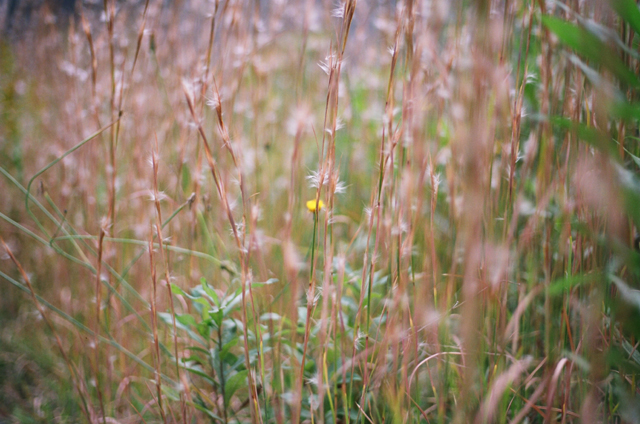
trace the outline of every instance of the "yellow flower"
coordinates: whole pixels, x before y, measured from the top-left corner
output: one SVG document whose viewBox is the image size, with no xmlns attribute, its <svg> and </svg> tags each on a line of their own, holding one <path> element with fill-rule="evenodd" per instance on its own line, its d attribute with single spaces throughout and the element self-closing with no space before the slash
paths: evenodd
<svg viewBox="0 0 640 424">
<path fill-rule="evenodd" d="M 319 200 L 316 204 L 316 200 L 314 199 L 315 200 L 310 200 L 306 202 L 306 206 L 309 211 L 312 212 L 316 213 L 314 212 L 321 210 L 324 206 L 323 200 Z"/>
</svg>

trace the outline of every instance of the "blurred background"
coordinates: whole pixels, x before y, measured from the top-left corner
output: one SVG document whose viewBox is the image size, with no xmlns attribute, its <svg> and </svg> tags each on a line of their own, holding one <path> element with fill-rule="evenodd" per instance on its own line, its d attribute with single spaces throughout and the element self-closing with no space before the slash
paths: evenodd
<svg viewBox="0 0 640 424">
<path fill-rule="evenodd" d="M 640 320 L 640 258 L 635 241 L 640 220 L 639 76 L 640 11 L 634 0 L 588 1 L 507 0 L 339 1 L 154 0 L 130 2 L 0 0 L 0 423 L 98 422 L 103 423 L 174 422 L 331 423 L 640 422 L 638 387 Z"/>
</svg>

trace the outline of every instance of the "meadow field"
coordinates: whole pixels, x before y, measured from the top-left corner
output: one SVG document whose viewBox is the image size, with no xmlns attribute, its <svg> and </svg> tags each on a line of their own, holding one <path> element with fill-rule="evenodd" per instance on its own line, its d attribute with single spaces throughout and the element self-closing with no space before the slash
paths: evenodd
<svg viewBox="0 0 640 424">
<path fill-rule="evenodd" d="M 57 12 L 50 1 L 35 8 L 0 34 L 0 423 L 428 424 L 433 423 L 640 423 L 640 133 L 640 10 L 634 0 L 405 0 L 258 0 L 78 1 L 74 12 Z"/>
</svg>

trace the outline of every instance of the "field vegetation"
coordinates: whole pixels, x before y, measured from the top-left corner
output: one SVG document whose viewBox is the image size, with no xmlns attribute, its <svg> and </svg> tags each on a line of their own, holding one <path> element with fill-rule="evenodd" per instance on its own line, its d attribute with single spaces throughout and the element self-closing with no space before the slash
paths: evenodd
<svg viewBox="0 0 640 424">
<path fill-rule="evenodd" d="M 633 0 L 589 1 L 565 0 L 286 1 L 190 0 L 131 2 L 79 2 L 75 15 L 63 17 L 42 6 L 0 41 L 0 423 L 203 423 L 304 424 L 453 423 L 640 423 L 640 255 L 636 236 L 640 218 L 640 38 L 640 10 Z"/>
</svg>

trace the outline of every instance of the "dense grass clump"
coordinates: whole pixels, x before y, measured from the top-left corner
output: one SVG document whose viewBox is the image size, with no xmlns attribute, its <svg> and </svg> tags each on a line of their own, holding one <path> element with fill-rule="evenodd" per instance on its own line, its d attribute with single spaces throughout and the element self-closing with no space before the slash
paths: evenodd
<svg viewBox="0 0 640 424">
<path fill-rule="evenodd" d="M 201 0 L 128 4 L 109 1 L 80 5 L 77 16 L 59 22 L 46 6 L 32 14 L 22 37 L 8 35 L 0 47 L 0 422 L 337 424 L 396 423 L 640 422 L 640 255 L 636 238 L 640 217 L 640 76 L 640 10 L 633 0 L 590 2 L 540 0 L 359 2 Z"/>
</svg>

